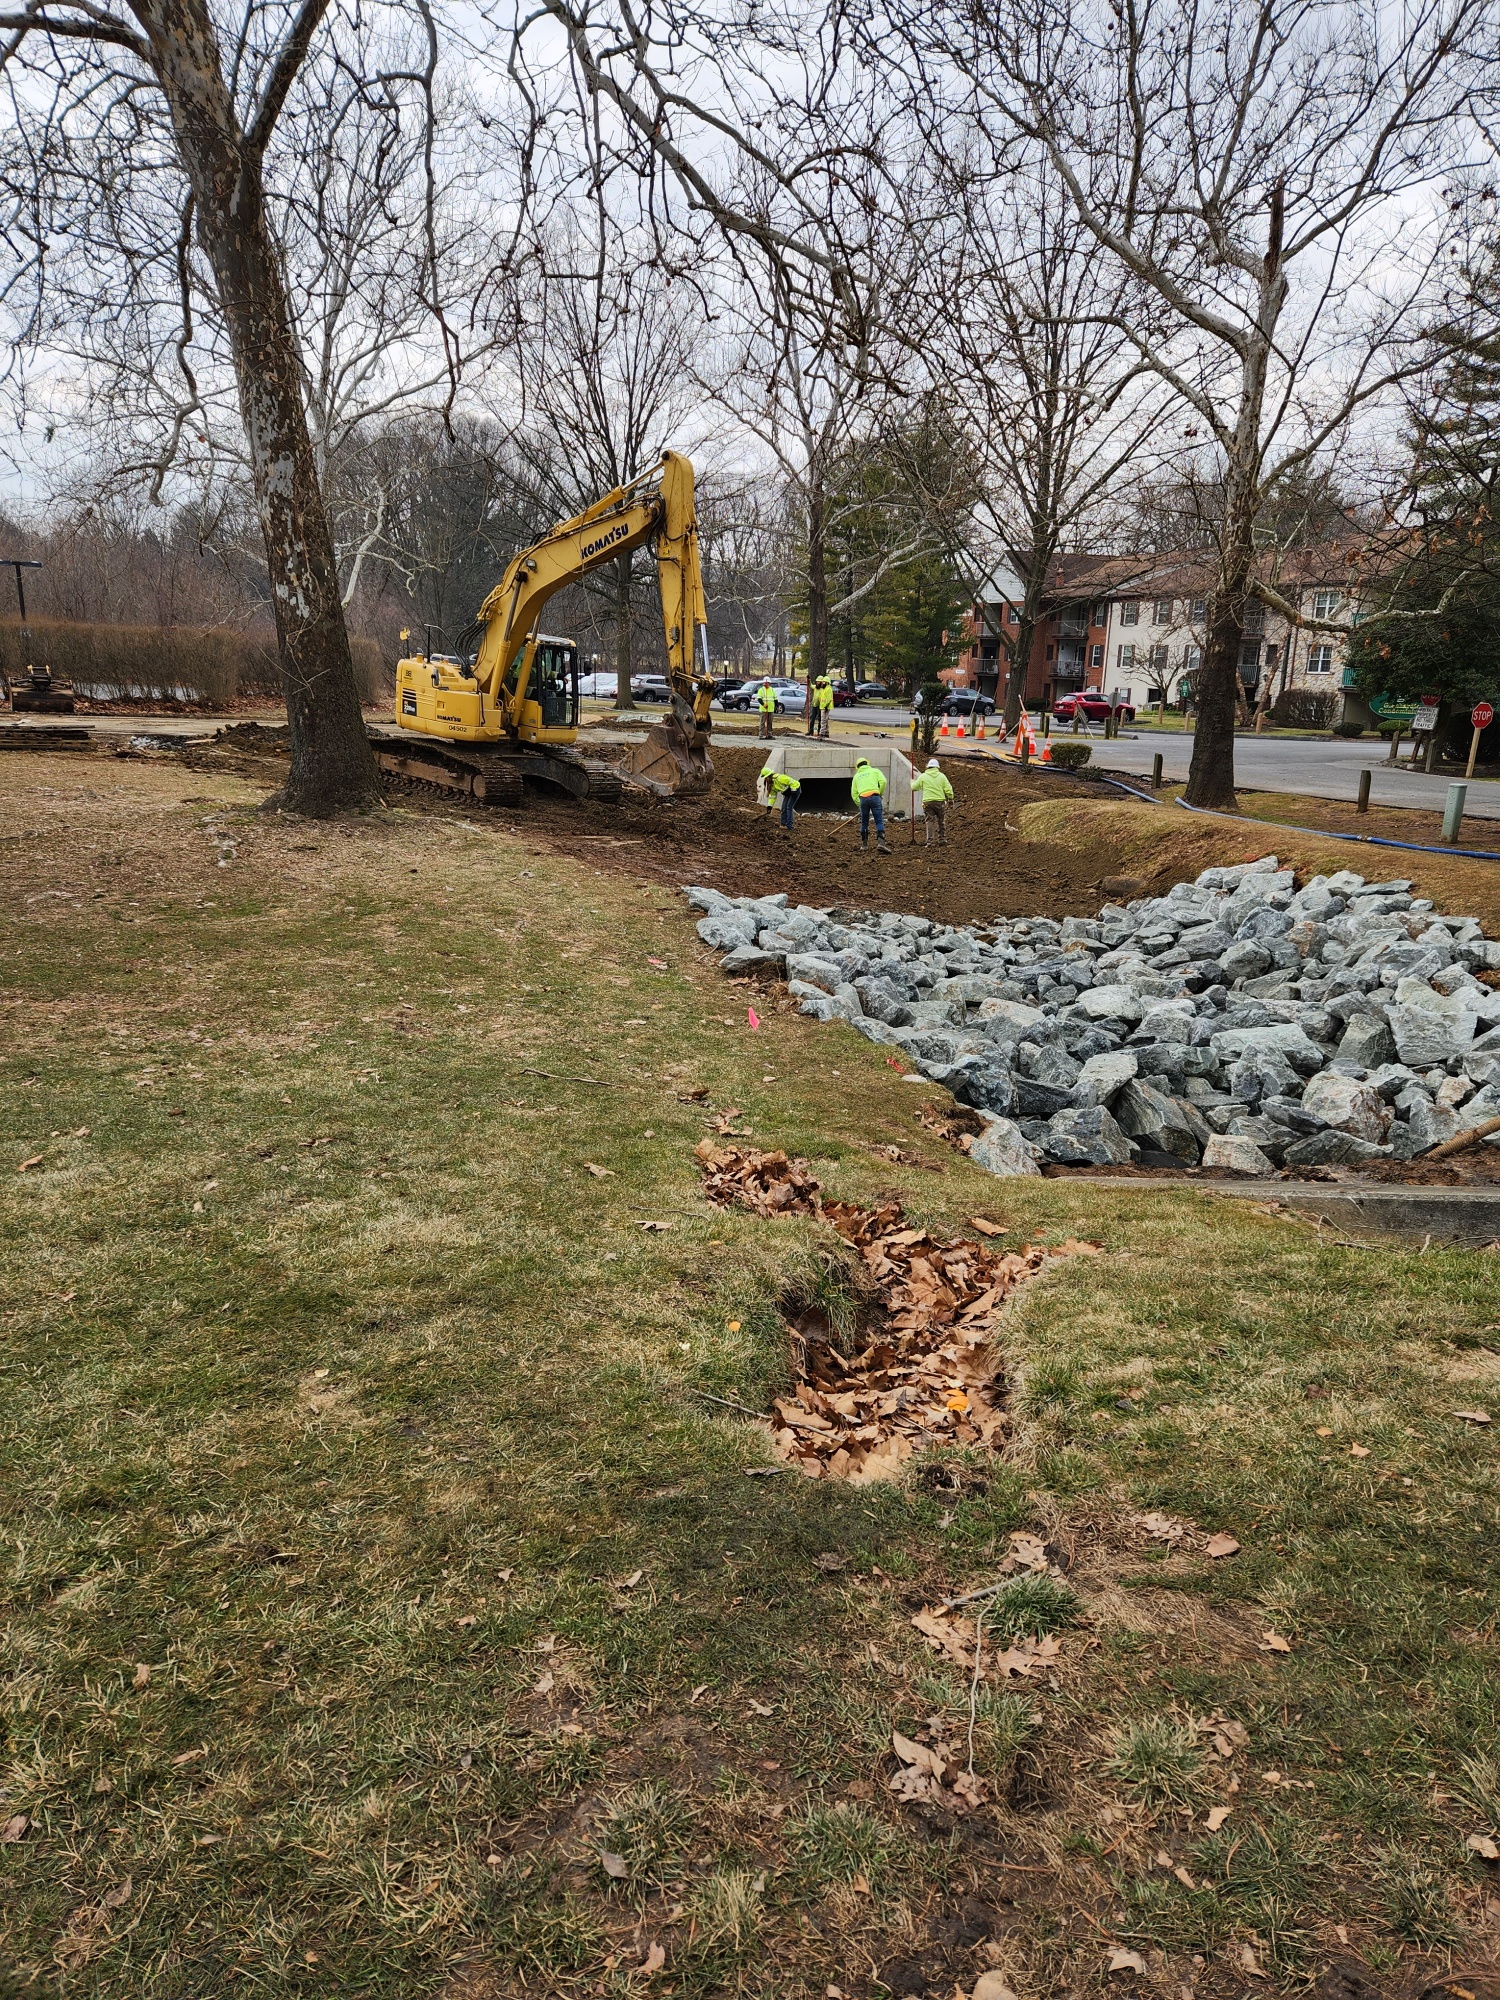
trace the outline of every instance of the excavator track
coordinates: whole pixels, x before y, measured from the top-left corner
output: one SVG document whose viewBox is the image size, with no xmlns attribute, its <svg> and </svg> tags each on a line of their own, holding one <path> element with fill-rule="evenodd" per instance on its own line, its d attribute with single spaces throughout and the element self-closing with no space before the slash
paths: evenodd
<svg viewBox="0 0 1500 2000">
<path fill-rule="evenodd" d="M 418 795 L 440 796 L 474 805 L 518 808 L 524 804 L 526 779 L 561 788 L 576 798 L 617 804 L 623 795 L 624 781 L 619 770 L 569 749 L 551 750 L 537 745 L 503 750 L 475 748 L 422 734 L 371 729 L 369 733 L 376 763 L 384 779 Z"/>
</svg>

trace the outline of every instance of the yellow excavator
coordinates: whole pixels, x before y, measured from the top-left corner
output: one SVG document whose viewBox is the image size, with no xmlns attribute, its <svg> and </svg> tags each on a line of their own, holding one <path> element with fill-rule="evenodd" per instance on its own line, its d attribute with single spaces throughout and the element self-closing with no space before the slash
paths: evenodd
<svg viewBox="0 0 1500 2000">
<path fill-rule="evenodd" d="M 660 795 L 706 791 L 712 780 L 709 705 L 715 686 L 708 672 L 706 608 L 697 542 L 693 468 L 688 458 L 669 450 L 652 470 L 608 494 L 516 556 L 478 613 L 482 636 L 474 659 L 426 656 L 401 659 L 396 668 L 396 730 L 370 729 L 377 765 L 398 777 L 491 804 L 520 804 L 527 777 L 559 786 L 580 798 L 618 799 L 628 779 Z M 656 557 L 670 686 L 670 712 L 619 763 L 583 756 L 577 749 L 579 702 L 577 646 L 538 631 L 539 616 L 552 595 L 600 566 L 649 543 Z"/>
</svg>

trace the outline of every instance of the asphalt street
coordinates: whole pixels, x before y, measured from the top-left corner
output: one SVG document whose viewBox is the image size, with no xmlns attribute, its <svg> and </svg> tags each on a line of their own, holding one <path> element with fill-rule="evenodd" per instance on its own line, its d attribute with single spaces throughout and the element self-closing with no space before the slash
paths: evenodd
<svg viewBox="0 0 1500 2000">
<path fill-rule="evenodd" d="M 1376 805 L 1444 810 L 1449 784 L 1462 772 L 1431 776 L 1406 770 L 1404 761 L 1394 767 L 1386 761 L 1388 745 L 1376 738 L 1331 741 L 1238 735 L 1235 742 L 1236 780 L 1242 787 L 1355 802 L 1361 769 L 1372 771 L 1371 801 Z M 1162 752 L 1164 777 L 1170 782 L 1186 780 L 1192 752 L 1192 735 L 1170 732 L 1128 733 L 1106 744 L 1100 728 L 1091 735 L 1095 763 L 1128 773 L 1149 777 L 1156 752 Z M 1465 817 L 1500 820 L 1500 780 L 1476 776 L 1468 785 Z M 909 728 L 908 711 L 869 706 L 859 710 L 860 720 L 877 729 Z M 987 743 L 997 741 L 992 724 L 987 724 Z"/>
</svg>

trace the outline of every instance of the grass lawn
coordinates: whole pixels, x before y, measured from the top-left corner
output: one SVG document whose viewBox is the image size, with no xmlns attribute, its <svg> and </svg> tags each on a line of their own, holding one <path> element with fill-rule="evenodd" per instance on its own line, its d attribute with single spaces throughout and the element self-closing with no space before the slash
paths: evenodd
<svg viewBox="0 0 1500 2000">
<path fill-rule="evenodd" d="M 930 1138 L 882 1050 L 764 1002 L 754 1032 L 670 892 L 455 815 L 404 811 L 338 828 L 259 821 L 250 784 L 161 764 L 13 757 L 0 766 L 3 1197 L 0 1286 L 6 1604 L 0 1991 L 163 2000 L 234 1994 L 474 1999 L 525 1994 L 949 1995 L 995 1965 L 1025 2000 L 1051 1991 L 1231 1995 L 1299 1986 L 1346 1958 L 1391 1990 L 1500 1947 L 1500 1883 L 1467 1838 L 1500 1835 L 1495 1432 L 1452 1412 L 1500 1406 L 1495 1255 L 1343 1247 L 1276 1213 L 1196 1196 L 990 1179 Z M 859 1201 L 894 1188 L 917 1223 L 955 1232 L 976 1212 L 1027 1238 L 1091 1235 L 1107 1254 L 1060 1263 L 1015 1305 L 1006 1333 L 1017 1427 L 1005 1458 L 944 1460 L 884 1487 L 769 1476 L 766 1434 L 713 1396 L 759 1408 L 789 1380 L 784 1303 L 847 1289 L 831 1231 L 707 1208 L 692 1151 L 718 1110 L 763 1143 L 807 1155 L 830 1192 Z M 971 1690 L 910 1624 L 924 1598 L 984 1585 L 1018 1530 L 1042 1537 L 1065 1580 L 1057 1671 L 979 1694 L 971 1720 L 986 1804 L 961 1820 L 892 1799 L 891 1731 L 968 1733 Z M 1241 1552 L 1211 1561 L 1202 1537 L 1222 1530 Z"/>
</svg>

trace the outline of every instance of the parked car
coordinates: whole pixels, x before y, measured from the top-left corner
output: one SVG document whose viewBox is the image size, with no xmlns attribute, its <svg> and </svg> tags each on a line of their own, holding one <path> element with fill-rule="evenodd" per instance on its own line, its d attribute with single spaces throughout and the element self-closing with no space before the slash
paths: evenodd
<svg viewBox="0 0 1500 2000">
<path fill-rule="evenodd" d="M 670 683 L 665 676 L 642 675 L 631 677 L 631 691 L 636 701 L 669 703 L 671 695 Z"/>
<path fill-rule="evenodd" d="M 806 688 L 804 684 L 784 677 L 766 677 L 776 693 L 776 713 L 803 714 L 806 706 Z M 745 682 L 718 698 L 722 709 L 729 711 L 747 712 L 755 709 L 757 694 L 763 680 L 756 679 Z"/>
<path fill-rule="evenodd" d="M 1111 704 L 1109 697 L 1100 691 L 1085 690 L 1059 697 L 1054 701 L 1051 712 L 1055 720 L 1071 722 L 1077 714 L 1090 721 L 1105 721 L 1113 714 L 1116 720 L 1135 720 L 1135 708 L 1124 701 Z"/>
<path fill-rule="evenodd" d="M 613 700 L 617 694 L 617 673 L 595 672 L 580 677 L 579 689 L 582 695 Z"/>
<path fill-rule="evenodd" d="M 861 701 L 884 701 L 893 698 L 887 685 L 879 681 L 851 682 L 847 680 L 841 680 L 834 683 L 834 700 L 836 708 L 852 706 Z"/>
<path fill-rule="evenodd" d="M 971 688 L 956 688 L 951 690 L 939 706 L 939 713 L 950 715 L 993 714 L 996 705 L 993 698 Z"/>
</svg>

